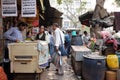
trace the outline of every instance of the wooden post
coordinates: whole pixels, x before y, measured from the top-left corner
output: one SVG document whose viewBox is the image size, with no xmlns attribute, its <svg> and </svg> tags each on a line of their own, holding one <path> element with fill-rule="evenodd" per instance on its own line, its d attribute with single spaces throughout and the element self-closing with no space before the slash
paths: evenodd
<svg viewBox="0 0 120 80">
<path fill-rule="evenodd" d="M 2 20 L 2 13 L 1 4 L 1 0 L 0 1 L 0 65 L 3 61 L 3 52 L 4 42 L 3 37 L 3 33 Z"/>
</svg>

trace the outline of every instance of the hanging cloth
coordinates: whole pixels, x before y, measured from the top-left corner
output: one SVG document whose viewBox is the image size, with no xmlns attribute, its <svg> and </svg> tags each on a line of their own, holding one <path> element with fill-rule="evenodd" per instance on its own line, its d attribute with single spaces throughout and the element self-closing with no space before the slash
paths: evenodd
<svg viewBox="0 0 120 80">
<path fill-rule="evenodd" d="M 39 41 L 37 47 L 37 48 L 39 52 L 39 58 L 38 63 L 41 69 L 42 68 L 46 68 L 49 64 L 48 63 L 50 59 L 49 48 L 48 47 L 48 43 L 45 41 Z"/>
</svg>

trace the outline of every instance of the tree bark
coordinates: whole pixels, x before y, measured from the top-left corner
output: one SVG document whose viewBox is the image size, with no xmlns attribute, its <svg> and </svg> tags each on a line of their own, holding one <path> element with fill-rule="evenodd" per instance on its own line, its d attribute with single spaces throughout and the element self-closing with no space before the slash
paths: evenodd
<svg viewBox="0 0 120 80">
<path fill-rule="evenodd" d="M 96 0 L 96 5 L 93 15 L 93 19 L 95 19 L 99 20 L 100 18 L 100 13 L 101 9 L 104 9 L 104 6 L 103 8 L 105 0 Z M 103 14 L 104 14 L 104 13 L 103 12 Z"/>
<path fill-rule="evenodd" d="M 103 12 L 101 15 L 101 9 L 102 11 L 104 9 L 105 11 L 104 6 L 104 4 L 105 0 L 96 0 L 96 5 L 93 15 L 92 19 L 95 20 L 100 20 L 101 18 L 101 16 L 102 14 L 102 18 L 103 17 L 107 16 L 103 14 L 105 14 L 105 12 Z M 95 37 L 100 38 L 99 34 L 98 36 L 98 31 L 102 31 L 103 29 L 103 27 L 98 24 L 95 25 L 95 26 L 90 29 L 92 35 L 94 32 L 97 36 Z"/>
</svg>

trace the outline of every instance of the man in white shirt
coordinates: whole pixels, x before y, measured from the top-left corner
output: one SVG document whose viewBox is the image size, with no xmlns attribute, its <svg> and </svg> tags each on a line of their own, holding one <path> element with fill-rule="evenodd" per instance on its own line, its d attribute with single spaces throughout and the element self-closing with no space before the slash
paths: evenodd
<svg viewBox="0 0 120 80">
<path fill-rule="evenodd" d="M 64 45 L 64 36 L 63 32 L 59 29 L 59 25 L 56 23 L 55 22 L 52 26 L 52 27 L 54 31 L 53 35 L 54 39 L 55 46 L 57 51 L 58 51 L 59 47 L 61 44 Z"/>
<path fill-rule="evenodd" d="M 88 35 L 87 31 L 84 31 L 84 33 L 82 37 L 83 43 L 83 45 L 87 46 L 89 42 L 90 38 L 89 33 Z"/>
<path fill-rule="evenodd" d="M 55 51 L 57 51 L 55 52 L 59 51 L 59 46 L 62 45 L 64 46 L 64 36 L 63 32 L 59 29 L 59 25 L 56 23 L 55 22 L 52 26 L 52 27 L 54 31 L 53 35 L 55 47 Z M 60 65 L 58 68 L 57 66 L 57 70 L 59 75 L 63 75 L 64 74 L 63 71 L 62 64 L 59 62 L 63 60 L 62 59 L 58 62 Z M 58 52 L 58 53 L 59 53 L 60 52 Z"/>
</svg>

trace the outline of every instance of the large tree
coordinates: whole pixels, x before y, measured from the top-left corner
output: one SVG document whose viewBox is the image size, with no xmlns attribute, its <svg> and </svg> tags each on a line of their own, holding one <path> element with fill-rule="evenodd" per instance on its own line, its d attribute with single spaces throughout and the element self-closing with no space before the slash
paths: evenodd
<svg viewBox="0 0 120 80">
<path fill-rule="evenodd" d="M 75 27 L 79 26 L 77 25 L 79 22 L 78 16 L 82 14 L 82 13 L 86 11 L 85 5 L 86 7 L 86 1 L 84 1 L 84 2 L 80 0 L 79 3 L 80 3 L 79 6 L 80 7 L 74 8 L 74 12 L 72 9 L 73 9 L 73 4 L 74 6 L 73 1 L 74 0 L 57 0 L 58 2 L 58 4 L 63 4 L 64 6 L 64 10 L 68 13 L 64 13 L 64 17 L 65 16 L 70 20 L 74 27 Z"/>
</svg>

